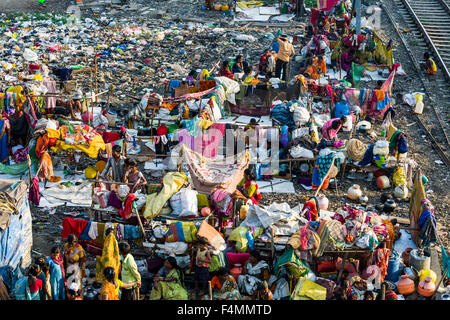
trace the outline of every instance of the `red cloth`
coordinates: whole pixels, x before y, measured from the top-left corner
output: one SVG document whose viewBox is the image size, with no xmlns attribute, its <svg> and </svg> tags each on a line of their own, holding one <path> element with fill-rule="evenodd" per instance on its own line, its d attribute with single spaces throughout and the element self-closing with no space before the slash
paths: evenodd
<svg viewBox="0 0 450 320">
<path fill-rule="evenodd" d="M 38 206 L 40 202 L 39 191 L 39 179 L 37 175 L 35 176 L 34 176 L 32 180 L 32 184 L 30 188 L 29 189 L 29 201 Z"/>
<path fill-rule="evenodd" d="M 248 261 L 250 253 L 226 253 L 228 261 L 228 263 L 230 267 L 235 265 L 236 264 L 241 264 L 242 266 Z"/>
<path fill-rule="evenodd" d="M 232 72 L 227 68 L 228 69 L 221 69 L 220 72 L 220 76 L 229 77 L 227 78 L 234 79 L 234 76 Z"/>
<path fill-rule="evenodd" d="M 120 133 L 110 132 L 108 132 L 102 131 L 98 133 L 102 136 L 102 137 L 105 143 L 110 143 L 116 141 L 120 139 L 121 135 Z"/>
<path fill-rule="evenodd" d="M 315 9 L 316 8 L 311 8 L 311 10 L 310 23 L 315 27 L 317 23 L 319 16 L 319 10 Z"/>
<path fill-rule="evenodd" d="M 67 217 L 63 219 L 63 224 L 62 239 L 66 239 L 67 238 L 69 234 L 74 234 L 78 239 L 80 235 L 84 230 L 88 224 L 88 220 L 75 219 Z"/>
<path fill-rule="evenodd" d="M 164 124 L 160 126 L 159 126 L 156 131 L 157 135 L 161 136 L 163 135 L 167 135 L 168 133 L 168 129 Z"/>
<path fill-rule="evenodd" d="M 32 285 L 29 287 L 30 291 L 30 293 L 34 293 L 37 292 L 37 291 L 42 289 L 42 280 L 40 279 L 36 279 L 36 282 Z"/>
<path fill-rule="evenodd" d="M 133 207 L 132 206 L 133 201 L 137 198 L 136 197 L 134 194 L 130 193 L 131 194 L 128 194 L 124 202 L 123 206 L 124 207 L 119 209 L 119 213 L 122 218 L 126 220 L 130 218 L 132 214 Z"/>
</svg>

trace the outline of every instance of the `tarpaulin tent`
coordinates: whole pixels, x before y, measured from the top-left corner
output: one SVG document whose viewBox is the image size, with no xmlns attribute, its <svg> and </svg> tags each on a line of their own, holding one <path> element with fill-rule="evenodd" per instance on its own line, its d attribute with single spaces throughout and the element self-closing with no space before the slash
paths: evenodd
<svg viewBox="0 0 450 320">
<path fill-rule="evenodd" d="M 31 263 L 32 233 L 32 219 L 28 199 L 28 186 L 26 182 L 18 180 L 0 180 L 0 194 L 8 199 L 8 207 L 4 207 L 4 201 L 0 209 L 0 274 L 6 286 L 11 290 L 16 282 L 23 274 L 24 269 L 28 267 Z"/>
</svg>

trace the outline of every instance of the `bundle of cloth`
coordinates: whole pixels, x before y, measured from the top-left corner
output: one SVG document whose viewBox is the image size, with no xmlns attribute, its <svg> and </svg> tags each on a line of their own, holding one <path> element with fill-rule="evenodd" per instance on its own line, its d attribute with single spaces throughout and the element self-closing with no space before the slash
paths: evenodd
<svg viewBox="0 0 450 320">
<path fill-rule="evenodd" d="M 270 112 L 270 118 L 274 119 L 282 125 L 285 125 L 291 128 L 297 127 L 294 121 L 293 114 L 290 110 L 291 105 L 298 102 L 295 100 L 287 103 L 276 104 L 278 105 L 273 106 Z"/>
</svg>

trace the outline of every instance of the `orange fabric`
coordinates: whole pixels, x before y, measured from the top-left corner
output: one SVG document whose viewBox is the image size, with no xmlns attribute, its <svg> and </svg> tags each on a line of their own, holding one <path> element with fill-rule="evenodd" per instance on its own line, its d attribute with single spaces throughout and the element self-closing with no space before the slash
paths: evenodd
<svg viewBox="0 0 450 320">
<path fill-rule="evenodd" d="M 319 74 L 325 74 L 327 70 L 325 61 L 323 60 L 319 65 L 318 58 L 314 58 L 313 61 L 312 65 L 311 65 L 307 68 L 305 72 L 309 74 L 311 79 L 312 79 L 316 80 L 320 78 Z M 319 73 L 319 69 L 320 67 L 320 71 Z"/>
<path fill-rule="evenodd" d="M 214 276 L 211 281 L 211 286 L 212 288 L 216 287 L 220 290 L 222 287 L 222 285 L 221 285 L 219 280 L 217 276 Z"/>
<path fill-rule="evenodd" d="M 48 179 L 52 176 L 54 175 L 53 172 L 53 168 L 52 161 L 50 155 L 46 152 L 42 155 L 41 162 L 42 166 L 40 171 L 39 172 L 39 177 L 42 179 Z"/>
<path fill-rule="evenodd" d="M 387 219 L 382 221 L 386 226 L 389 239 L 386 242 L 386 246 L 390 251 L 392 248 L 392 246 L 394 242 L 395 232 L 394 226 L 393 225 L 390 220 Z"/>
<path fill-rule="evenodd" d="M 178 106 L 178 102 L 173 103 L 163 102 L 160 106 L 161 108 L 165 108 L 169 110 L 170 111 L 172 111 L 174 107 Z"/>
<path fill-rule="evenodd" d="M 47 133 L 38 138 L 36 144 L 36 156 L 38 159 L 42 159 L 41 158 L 48 148 L 49 146 L 49 139 Z"/>
<path fill-rule="evenodd" d="M 374 90 L 376 95 L 377 99 L 378 102 L 383 101 L 385 99 L 385 95 L 386 91 L 382 90 Z"/>
</svg>

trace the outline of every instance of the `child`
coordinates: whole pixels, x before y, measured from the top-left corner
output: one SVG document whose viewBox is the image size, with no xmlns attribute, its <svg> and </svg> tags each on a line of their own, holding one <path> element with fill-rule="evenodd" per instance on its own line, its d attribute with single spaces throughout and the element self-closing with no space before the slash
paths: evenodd
<svg viewBox="0 0 450 320">
<path fill-rule="evenodd" d="M 258 204 L 258 203 L 262 198 L 257 184 L 256 183 L 256 178 L 252 171 L 250 169 L 246 169 L 244 172 L 244 177 L 238 185 L 239 188 L 240 186 L 240 190 L 243 194 L 243 195 L 249 199 L 251 199 L 253 204 Z"/>
<path fill-rule="evenodd" d="M 72 282 L 68 290 L 67 297 L 68 295 L 68 300 L 83 300 L 82 296 L 81 295 L 81 291 L 77 282 Z"/>
<path fill-rule="evenodd" d="M 40 268 L 40 271 L 37 276 L 37 279 L 40 279 L 42 282 L 42 287 L 40 291 L 40 300 L 51 300 L 51 294 L 50 277 L 50 273 L 49 275 L 50 268 L 48 264 L 49 263 L 46 263 L 44 258 L 37 258 L 35 262 Z"/>
<path fill-rule="evenodd" d="M 209 264 L 211 260 L 211 256 L 208 248 L 207 247 L 207 243 L 208 243 L 207 239 L 199 237 L 198 241 L 199 245 L 196 253 L 194 277 L 195 285 L 195 293 L 198 294 L 198 286 L 201 282 L 203 293 L 207 292 L 206 291 L 207 284 L 209 280 Z"/>
<path fill-rule="evenodd" d="M 64 262 L 62 257 L 60 247 L 54 246 L 51 250 L 51 255 L 47 258 L 47 262 L 50 267 L 50 274 L 51 293 L 53 300 L 65 300 L 66 295 L 65 290 L 66 279 L 65 278 Z"/>
<path fill-rule="evenodd" d="M 145 178 L 141 172 L 137 169 L 137 165 L 136 161 L 132 159 L 128 161 L 128 166 L 124 176 L 124 182 L 133 184 L 133 185 L 130 190 L 130 193 L 133 193 L 144 185 L 148 184 Z"/>
</svg>

